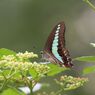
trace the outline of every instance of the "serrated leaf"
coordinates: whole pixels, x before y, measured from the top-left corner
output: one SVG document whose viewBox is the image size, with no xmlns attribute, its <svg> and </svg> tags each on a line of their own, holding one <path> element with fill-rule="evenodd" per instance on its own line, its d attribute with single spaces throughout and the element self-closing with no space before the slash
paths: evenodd
<svg viewBox="0 0 95 95">
<path fill-rule="evenodd" d="M 81 56 L 83 57 L 79 57 L 72 59 L 75 60 L 82 61 L 91 62 L 95 62 L 95 56 Z"/>
<path fill-rule="evenodd" d="M 17 53 L 13 51 L 8 49 L 2 48 L 0 50 L 0 58 L 4 55 L 13 55 L 11 54 L 15 55 Z"/>
<path fill-rule="evenodd" d="M 83 75 L 88 74 L 95 72 L 95 66 L 91 66 L 86 68 L 83 70 Z"/>
<path fill-rule="evenodd" d="M 53 76 L 64 71 L 68 69 L 68 68 L 57 66 L 59 65 L 52 64 L 48 64 L 48 65 L 50 68 L 50 72 L 47 73 L 48 76 Z"/>
</svg>

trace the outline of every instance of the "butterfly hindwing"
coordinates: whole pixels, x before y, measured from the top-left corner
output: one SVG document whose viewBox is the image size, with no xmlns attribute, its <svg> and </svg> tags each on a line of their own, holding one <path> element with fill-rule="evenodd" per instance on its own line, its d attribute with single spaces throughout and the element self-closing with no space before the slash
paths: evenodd
<svg viewBox="0 0 95 95">
<path fill-rule="evenodd" d="M 44 52 L 43 57 L 44 57 L 51 62 L 60 64 L 62 66 L 71 67 L 72 65 L 71 59 L 68 51 L 65 47 L 65 26 L 64 22 L 61 22 L 57 24 L 53 29 L 48 38 L 44 48 Z"/>
</svg>

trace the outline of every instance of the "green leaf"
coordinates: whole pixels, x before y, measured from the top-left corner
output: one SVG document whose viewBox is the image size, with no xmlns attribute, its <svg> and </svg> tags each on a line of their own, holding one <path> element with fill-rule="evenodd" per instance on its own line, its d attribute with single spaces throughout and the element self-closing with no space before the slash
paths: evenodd
<svg viewBox="0 0 95 95">
<path fill-rule="evenodd" d="M 10 70 L 2 70 L 2 72 L 0 74 L 2 74 L 2 73 L 6 76 L 9 74 Z"/>
<path fill-rule="evenodd" d="M 72 59 L 75 60 L 82 61 L 91 62 L 95 62 L 95 56 L 81 56 L 83 57 L 79 57 Z"/>
<path fill-rule="evenodd" d="M 33 68 L 29 70 L 29 74 L 33 77 L 31 78 L 35 78 L 37 75 L 37 73 Z"/>
<path fill-rule="evenodd" d="M 49 68 L 50 66 L 50 71 L 46 74 L 49 76 L 53 76 L 66 70 L 68 70 L 68 68 L 57 66 L 59 65 L 52 64 L 48 64 Z"/>
<path fill-rule="evenodd" d="M 0 58 L 4 55 L 13 55 L 11 54 L 15 55 L 17 53 L 13 51 L 8 49 L 2 48 L 0 50 Z"/>
<path fill-rule="evenodd" d="M 14 89 L 8 88 L 10 89 L 5 90 L 1 93 L 0 94 L 1 95 L 26 95 L 24 93 L 19 91 L 20 90 Z"/>
<path fill-rule="evenodd" d="M 83 70 L 83 75 L 95 72 L 95 66 L 91 66 L 86 68 Z"/>
</svg>

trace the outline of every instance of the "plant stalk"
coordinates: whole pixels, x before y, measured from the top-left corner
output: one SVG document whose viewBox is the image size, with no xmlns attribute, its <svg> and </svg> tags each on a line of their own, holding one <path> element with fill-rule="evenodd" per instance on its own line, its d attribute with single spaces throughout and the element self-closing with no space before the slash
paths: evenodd
<svg viewBox="0 0 95 95">
<path fill-rule="evenodd" d="M 85 2 L 95 11 L 95 6 L 88 0 L 82 0 Z"/>
</svg>

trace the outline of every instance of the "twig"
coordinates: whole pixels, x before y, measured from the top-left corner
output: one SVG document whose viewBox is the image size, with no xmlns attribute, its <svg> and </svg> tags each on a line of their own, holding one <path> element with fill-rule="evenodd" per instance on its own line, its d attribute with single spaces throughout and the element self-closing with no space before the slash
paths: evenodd
<svg viewBox="0 0 95 95">
<path fill-rule="evenodd" d="M 88 0 L 82 0 L 85 2 L 95 11 L 95 6 Z"/>
</svg>

